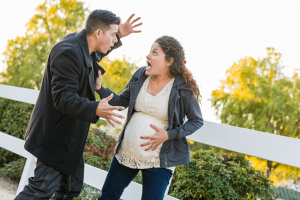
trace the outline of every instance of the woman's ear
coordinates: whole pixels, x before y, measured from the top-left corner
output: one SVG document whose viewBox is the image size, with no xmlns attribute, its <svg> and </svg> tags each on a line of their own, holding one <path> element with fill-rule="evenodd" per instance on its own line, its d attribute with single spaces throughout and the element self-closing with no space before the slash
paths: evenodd
<svg viewBox="0 0 300 200">
<path fill-rule="evenodd" d="M 166 65 L 169 66 L 171 66 L 173 64 L 174 60 L 172 57 L 171 57 L 169 61 L 166 61 Z"/>
</svg>

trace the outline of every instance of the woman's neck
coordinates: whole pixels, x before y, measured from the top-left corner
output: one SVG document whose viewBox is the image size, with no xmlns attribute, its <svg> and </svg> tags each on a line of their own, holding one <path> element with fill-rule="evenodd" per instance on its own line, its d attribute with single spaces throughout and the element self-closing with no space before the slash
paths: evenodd
<svg viewBox="0 0 300 200">
<path fill-rule="evenodd" d="M 151 77 L 152 81 L 159 83 L 163 83 L 171 81 L 171 80 L 175 77 L 170 74 L 160 74 L 158 75 L 152 75 Z"/>
</svg>

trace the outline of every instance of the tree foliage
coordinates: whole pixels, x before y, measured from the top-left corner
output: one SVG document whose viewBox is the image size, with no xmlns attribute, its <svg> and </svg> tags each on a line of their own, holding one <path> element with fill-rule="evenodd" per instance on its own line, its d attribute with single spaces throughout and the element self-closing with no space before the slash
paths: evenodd
<svg viewBox="0 0 300 200">
<path fill-rule="evenodd" d="M 26 25 L 27 30 L 26 31 L 25 36 L 19 36 L 14 39 L 8 41 L 6 51 L 3 53 L 5 57 L 4 63 L 6 63 L 6 71 L 1 73 L 2 83 L 10 85 L 36 89 L 40 89 L 44 69 L 46 65 L 48 55 L 53 45 L 63 38 L 67 33 L 76 32 L 81 29 L 85 19 L 86 9 L 82 2 L 74 0 L 45 0 L 43 4 L 39 5 L 36 9 L 36 13 L 29 21 Z"/>
<path fill-rule="evenodd" d="M 118 59 L 116 60 L 109 60 L 106 56 L 105 59 L 104 57 L 100 63 L 100 64 L 106 71 L 107 72 L 103 75 L 102 84 L 103 86 L 109 88 L 116 93 L 119 94 L 124 90 L 127 84 L 131 78 L 133 74 L 138 68 L 134 63 L 127 62 L 124 56 L 122 61 Z"/>
<path fill-rule="evenodd" d="M 233 64 L 226 72 L 227 78 L 221 81 L 222 85 L 217 89 L 213 91 L 211 101 L 214 108 L 222 123 L 231 125 L 270 133 L 290 137 L 298 138 L 300 133 L 300 77 L 296 69 L 292 77 L 287 77 L 281 72 L 283 68 L 280 64 L 281 54 L 274 51 L 274 48 L 267 48 L 267 57 L 256 60 L 250 56 L 242 59 L 237 63 Z M 276 168 L 269 160 L 268 168 Z"/>
</svg>

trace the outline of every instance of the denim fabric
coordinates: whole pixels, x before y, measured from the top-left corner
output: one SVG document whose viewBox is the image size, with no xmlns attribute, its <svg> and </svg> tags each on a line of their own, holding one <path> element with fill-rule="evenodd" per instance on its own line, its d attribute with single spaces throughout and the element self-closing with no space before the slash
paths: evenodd
<svg viewBox="0 0 300 200">
<path fill-rule="evenodd" d="M 83 184 L 84 170 L 84 158 L 82 158 L 77 172 L 75 176 L 68 175 L 61 172 L 49 166 L 42 162 L 38 158 L 36 167 L 34 173 L 34 177 L 29 178 L 28 184 L 24 189 L 14 200 L 40 200 L 45 199 L 49 200 L 53 195 L 55 192 L 55 194 L 52 200 L 70 200 L 79 195 L 82 189 Z"/>
<path fill-rule="evenodd" d="M 102 189 L 102 193 L 97 200 L 119 200 L 124 190 L 136 176 L 140 170 L 142 171 L 143 189 L 142 200 L 163 200 L 166 189 L 172 176 L 172 170 L 164 168 L 137 169 L 132 169 L 125 166 L 119 163 L 117 159 L 114 157 L 111 164 L 109 171 Z"/>
</svg>

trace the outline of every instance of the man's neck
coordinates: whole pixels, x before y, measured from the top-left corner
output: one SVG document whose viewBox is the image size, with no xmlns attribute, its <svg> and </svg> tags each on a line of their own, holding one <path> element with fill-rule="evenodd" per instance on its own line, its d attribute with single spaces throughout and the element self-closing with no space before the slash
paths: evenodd
<svg viewBox="0 0 300 200">
<path fill-rule="evenodd" d="M 89 50 L 89 54 L 90 54 L 95 51 L 95 49 L 93 45 L 94 43 L 93 44 L 93 40 L 92 36 L 86 36 Z"/>
</svg>

